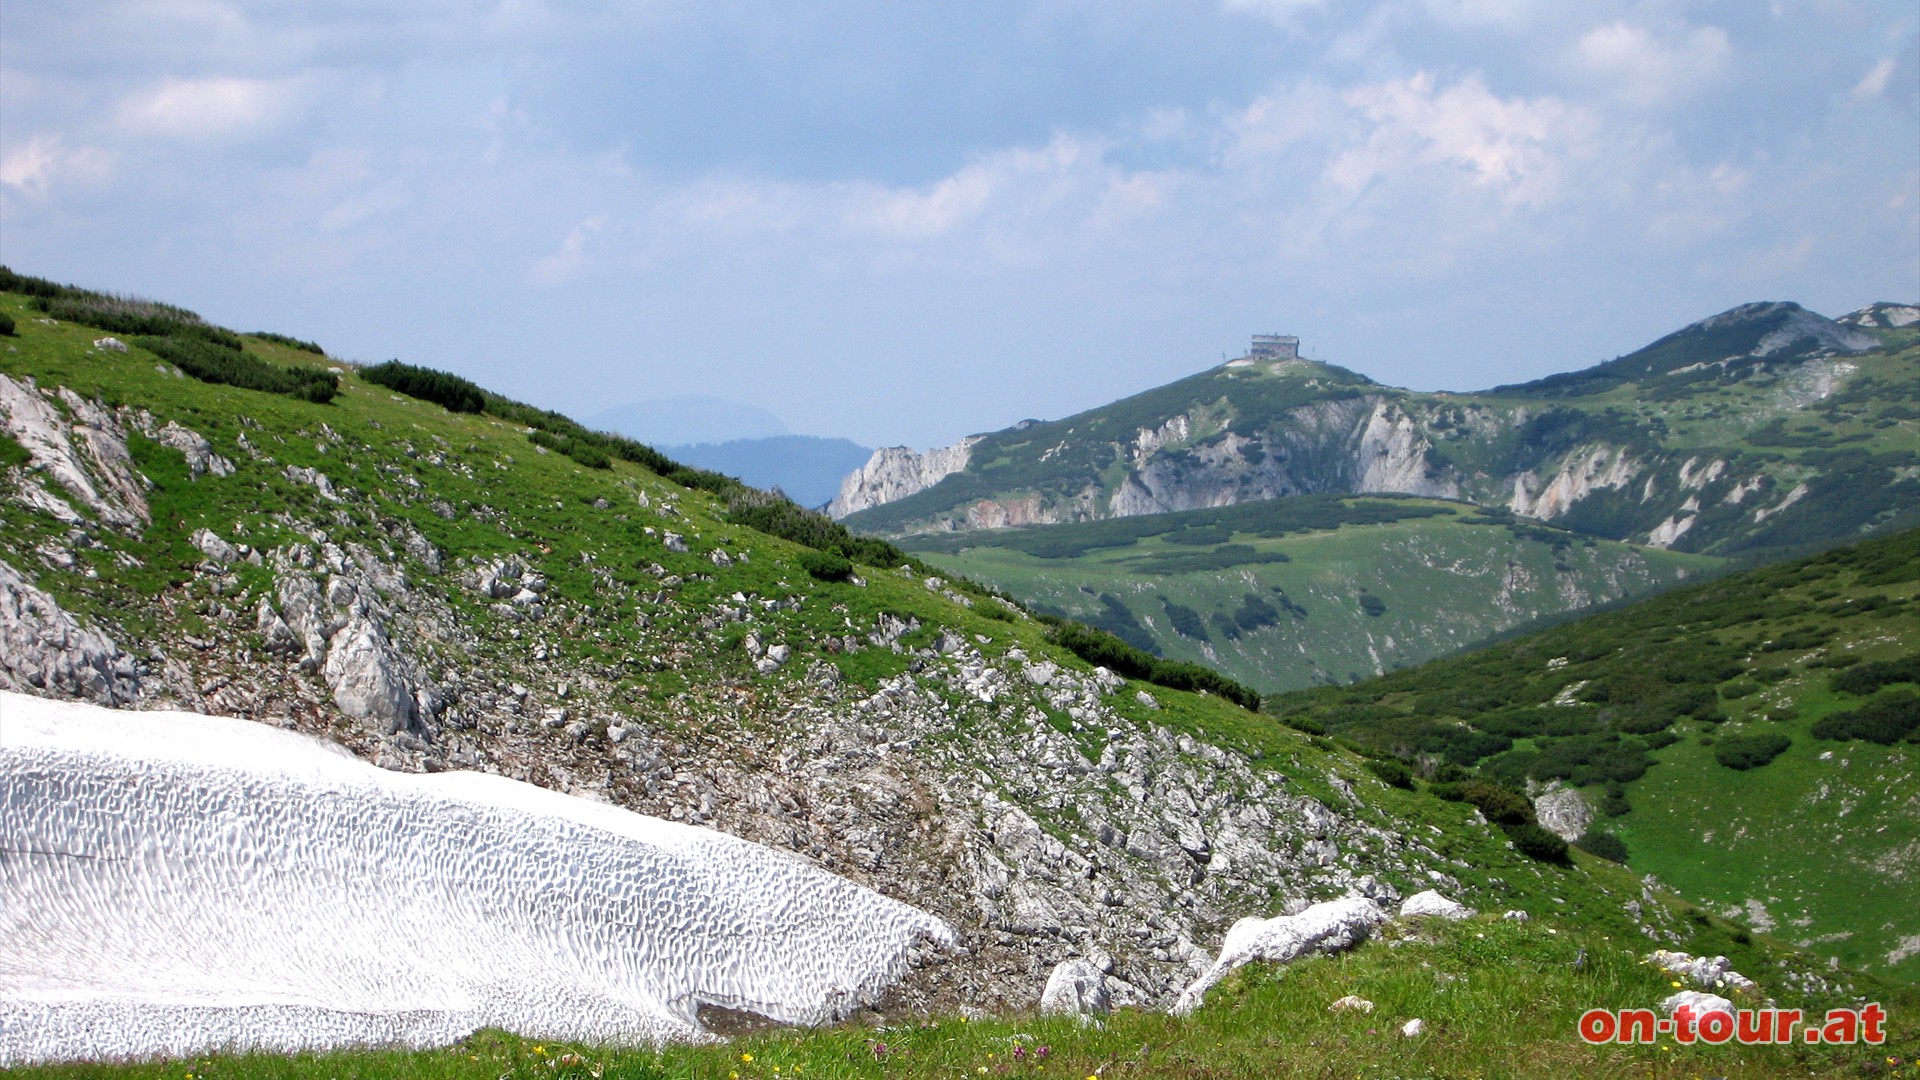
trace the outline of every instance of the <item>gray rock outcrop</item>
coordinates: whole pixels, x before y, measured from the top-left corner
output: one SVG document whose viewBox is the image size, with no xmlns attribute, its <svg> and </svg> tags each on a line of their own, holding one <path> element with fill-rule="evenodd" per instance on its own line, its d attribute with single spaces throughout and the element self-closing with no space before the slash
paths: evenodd
<svg viewBox="0 0 1920 1080">
<path fill-rule="evenodd" d="M 1585 833 L 1591 824 L 1594 816 L 1592 807 L 1579 790 L 1565 787 L 1555 787 L 1536 796 L 1533 801 L 1537 819 L 1542 826 L 1568 842 L 1576 840 Z"/>
<path fill-rule="evenodd" d="M 1050 975 L 1041 997 L 1039 1007 L 1043 1015 L 1103 1016 L 1110 1012 L 1112 1003 L 1106 987 L 1106 977 L 1112 961 L 1103 964 L 1091 959 L 1072 959 L 1056 965 Z"/>
<path fill-rule="evenodd" d="M 923 454 L 901 446 L 877 449 L 866 464 L 843 480 L 839 493 L 828 506 L 827 513 L 836 518 L 907 497 L 934 485 L 947 476 L 963 470 L 969 462 L 972 447 L 983 437 L 975 434 L 947 447 L 932 449 Z"/>
<path fill-rule="evenodd" d="M 1401 905 L 1399 912 L 1401 918 L 1431 917 L 1454 921 L 1466 919 L 1474 914 L 1473 910 L 1444 896 L 1436 890 L 1427 890 L 1407 898 Z"/>
<path fill-rule="evenodd" d="M 137 664 L 105 635 L 82 626 L 52 598 L 4 561 L 0 561 L 0 688 L 66 698 L 77 698 L 108 706 L 131 705 L 140 695 L 140 680 Z"/>
<path fill-rule="evenodd" d="M 1242 918 L 1229 930 L 1216 962 L 1182 991 L 1173 1009 L 1178 1015 L 1190 1012 L 1201 1004 L 1207 991 L 1232 971 L 1254 960 L 1287 963 L 1307 954 L 1344 951 L 1364 941 L 1387 916 L 1370 898 L 1357 896 L 1313 905 L 1297 914 L 1270 919 Z"/>
</svg>

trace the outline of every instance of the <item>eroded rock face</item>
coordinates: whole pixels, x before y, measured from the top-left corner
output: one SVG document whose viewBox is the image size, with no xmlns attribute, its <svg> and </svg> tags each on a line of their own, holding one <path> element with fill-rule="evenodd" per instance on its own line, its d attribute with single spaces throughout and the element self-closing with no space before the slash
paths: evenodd
<svg viewBox="0 0 1920 1080">
<path fill-rule="evenodd" d="M 844 479 L 839 493 L 828 506 L 828 515 L 837 518 L 912 495 L 965 468 L 970 458 L 971 449 L 981 436 L 969 436 L 956 444 L 919 453 L 905 447 L 878 448 L 864 466 Z"/>
<path fill-rule="evenodd" d="M 63 387 L 53 396 L 36 389 L 31 379 L 17 381 L 0 374 L 0 425 L 32 455 L 28 470 L 54 481 L 76 506 L 64 513 L 49 505 L 40 506 L 64 520 L 81 521 L 86 514 L 116 528 L 139 530 L 149 519 L 144 480 L 133 468 L 120 424 L 113 413 Z M 56 399 L 71 413 L 71 421 L 55 404 Z M 42 488 L 42 496 L 58 499 Z"/>
<path fill-rule="evenodd" d="M 1592 807 L 1577 789 L 1557 787 L 1536 796 L 1533 801 L 1537 819 L 1542 826 L 1568 842 L 1573 842 L 1585 833 L 1593 821 L 1594 813 Z"/>
<path fill-rule="evenodd" d="M 139 671 L 132 657 L 120 651 L 112 640 L 97 631 L 84 628 L 47 593 L 39 589 L 6 562 L 0 560 L 0 688 L 80 699 L 110 706 L 131 705 L 140 695 Z"/>
</svg>

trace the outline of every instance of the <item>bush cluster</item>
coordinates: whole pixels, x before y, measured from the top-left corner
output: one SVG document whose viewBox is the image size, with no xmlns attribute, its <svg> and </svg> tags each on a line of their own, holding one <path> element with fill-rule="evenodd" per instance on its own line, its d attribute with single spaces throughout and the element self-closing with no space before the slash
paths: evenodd
<svg viewBox="0 0 1920 1080">
<path fill-rule="evenodd" d="M 529 441 L 540 447 L 562 454 L 588 468 L 611 469 L 611 459 L 604 451 L 589 443 L 564 435 L 557 435 L 537 428 L 528 432 Z"/>
<path fill-rule="evenodd" d="M 1469 780 L 1456 783 L 1435 783 L 1429 791 L 1442 799 L 1465 802 L 1476 807 L 1488 821 L 1498 826 L 1521 853 L 1537 860 L 1565 864 L 1569 859 L 1567 842 L 1538 824 L 1531 802 L 1519 791 L 1482 780 Z"/>
<path fill-rule="evenodd" d="M 1791 746 L 1791 738 L 1775 733 L 1730 735 L 1718 740 L 1714 746 L 1714 756 L 1723 766 L 1742 771 L 1763 766 L 1769 763 Z"/>
<path fill-rule="evenodd" d="M 1910 691 L 1896 690 L 1882 693 L 1871 698 L 1858 709 L 1832 713 L 1815 722 L 1811 732 L 1817 738 L 1840 741 L 1862 739 L 1884 745 L 1890 745 L 1904 738 L 1920 743 L 1920 697 Z"/>
<path fill-rule="evenodd" d="M 825 581 L 847 581 L 853 576 L 854 564 L 843 556 L 825 551 L 808 550 L 802 552 L 798 559 L 801 568 L 814 578 Z"/>
<path fill-rule="evenodd" d="M 173 364 L 185 373 L 203 381 L 280 394 L 322 404 L 330 402 L 338 391 L 338 378 L 330 372 L 311 366 L 278 367 L 243 351 L 206 338 L 166 336 L 137 338 L 134 343 Z"/>
<path fill-rule="evenodd" d="M 1612 862 L 1623 864 L 1628 861 L 1628 850 L 1624 842 L 1615 834 L 1601 830 L 1590 828 L 1574 841 L 1574 846 L 1589 853 Z"/>
<path fill-rule="evenodd" d="M 816 511 L 803 508 L 778 491 L 769 492 L 746 487 L 735 481 L 735 489 L 727 503 L 726 518 L 729 522 L 747 527 L 861 564 L 885 567 L 911 566 L 917 570 L 931 573 L 930 569 L 889 542 L 875 538 L 858 536 L 839 523 Z"/>
<path fill-rule="evenodd" d="M 1391 786 L 1410 790 L 1414 787 L 1412 772 L 1404 763 L 1396 759 L 1369 759 L 1364 762 L 1365 767 L 1377 777 Z"/>
<path fill-rule="evenodd" d="M 1183 661 L 1169 661 L 1128 644 L 1112 634 L 1079 623 L 1050 618 L 1049 638 L 1056 644 L 1068 649 L 1088 662 L 1105 667 L 1120 674 L 1177 690 L 1202 691 L 1212 693 L 1251 711 L 1258 711 L 1260 698 L 1253 690 L 1209 668 Z"/>
<path fill-rule="evenodd" d="M 1896 683 L 1920 683 L 1920 654 L 1911 654 L 1893 660 L 1858 663 L 1844 668 L 1829 677 L 1829 685 L 1835 691 L 1858 695 L 1871 694 L 1883 686 Z"/>
<path fill-rule="evenodd" d="M 252 337 L 323 357 L 327 356 L 324 349 L 313 342 L 274 332 L 260 331 L 251 333 Z"/>
<path fill-rule="evenodd" d="M 8 314 L 0 311 L 0 336 L 15 336 L 16 332 L 16 327 L 15 320 Z"/>
<path fill-rule="evenodd" d="M 444 371 L 407 364 L 396 359 L 361 369 L 358 375 L 365 380 L 414 398 L 439 404 L 454 413 L 480 413 L 486 405 L 486 393 L 471 381 Z"/>
</svg>

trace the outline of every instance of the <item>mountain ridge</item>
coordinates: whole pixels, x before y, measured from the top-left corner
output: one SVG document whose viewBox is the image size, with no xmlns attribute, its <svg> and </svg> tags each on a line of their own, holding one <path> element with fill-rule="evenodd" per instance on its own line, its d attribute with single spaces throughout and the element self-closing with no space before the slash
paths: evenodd
<svg viewBox="0 0 1920 1080">
<path fill-rule="evenodd" d="M 1840 324 L 1787 302 L 1733 308 L 1592 369 L 1477 393 L 1420 393 L 1384 387 L 1330 364 L 1243 358 L 1071 417 L 978 435 L 943 451 L 940 468 L 924 470 L 917 455 L 886 449 L 846 481 L 831 510 L 858 527 L 890 534 L 1057 523 L 1190 509 L 1308 493 L 1403 493 L 1465 499 L 1608 538 L 1715 553 L 1785 543 L 1809 533 L 1836 537 L 1915 502 L 1907 495 L 1875 501 L 1861 492 L 1902 483 L 1920 457 L 1903 398 L 1920 384 L 1919 331 L 1895 304 L 1870 305 Z"/>
</svg>

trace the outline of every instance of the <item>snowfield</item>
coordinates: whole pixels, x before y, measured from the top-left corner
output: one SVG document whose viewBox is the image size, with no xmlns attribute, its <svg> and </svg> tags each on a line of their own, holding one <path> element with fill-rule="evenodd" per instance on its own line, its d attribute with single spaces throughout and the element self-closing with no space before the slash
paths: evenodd
<svg viewBox="0 0 1920 1080">
<path fill-rule="evenodd" d="M 121 711 L 0 692 L 0 1063 L 192 1053 L 228 1045 L 280 1050 L 372 1043 L 437 1046 L 489 1025 L 541 1038 L 625 1042 L 706 1037 L 695 1010 L 708 1003 L 802 1025 L 836 1020 L 901 977 L 917 948 L 955 944 L 945 923 L 783 853 L 725 835 L 479 773 L 404 774 L 381 771 L 320 740 L 248 721 L 183 713 Z"/>
</svg>

